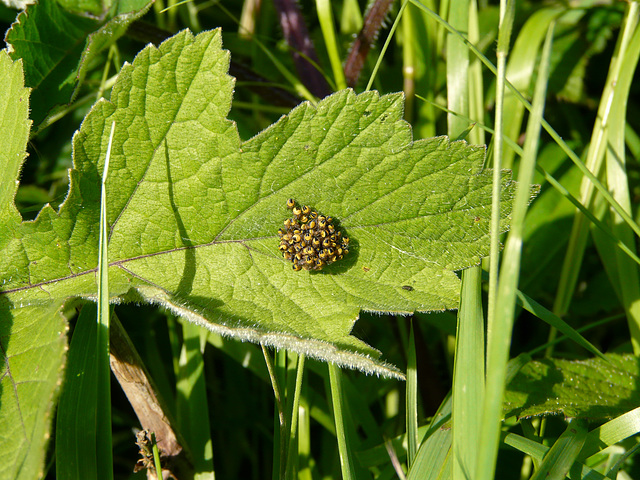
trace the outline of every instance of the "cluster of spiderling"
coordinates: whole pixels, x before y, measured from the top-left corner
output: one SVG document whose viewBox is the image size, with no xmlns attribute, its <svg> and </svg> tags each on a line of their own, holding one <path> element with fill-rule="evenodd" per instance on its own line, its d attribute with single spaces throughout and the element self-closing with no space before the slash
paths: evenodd
<svg viewBox="0 0 640 480">
<path fill-rule="evenodd" d="M 321 215 L 307 206 L 298 207 L 293 199 L 289 199 L 286 206 L 292 210 L 294 217 L 286 219 L 284 223 L 285 228 L 281 228 L 278 232 L 280 239 L 280 244 L 279 248 L 285 258 L 293 263 L 294 271 L 307 270 L 320 270 L 325 266 L 341 259 L 348 253 L 349 239 L 334 227 L 332 218 Z"/>
</svg>

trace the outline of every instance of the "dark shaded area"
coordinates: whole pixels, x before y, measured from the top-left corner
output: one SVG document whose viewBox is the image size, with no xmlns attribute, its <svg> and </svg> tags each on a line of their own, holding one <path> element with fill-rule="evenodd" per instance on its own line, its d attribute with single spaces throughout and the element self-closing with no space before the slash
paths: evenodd
<svg viewBox="0 0 640 480">
<path fill-rule="evenodd" d="M 233 76 L 239 81 L 247 83 L 247 89 L 258 95 L 272 105 L 290 108 L 292 108 L 300 103 L 301 99 L 291 93 L 287 90 L 274 86 L 273 81 L 255 71 L 232 58 L 230 65 L 229 74 Z M 175 34 L 159 28 L 144 21 L 137 21 L 132 23 L 126 34 L 132 39 L 144 43 L 152 43 L 157 46 Z"/>
<path fill-rule="evenodd" d="M 318 98 L 323 98 L 331 93 L 328 83 L 315 65 L 320 64 L 314 45 L 298 3 L 294 0 L 272 0 L 278 14 L 279 20 L 285 40 L 292 50 L 291 55 L 299 77 L 310 92 Z"/>
<path fill-rule="evenodd" d="M 363 26 L 352 45 L 344 64 L 344 71 L 348 87 L 355 87 L 358 81 L 366 59 L 383 25 L 384 20 L 390 9 L 393 4 L 393 0 L 376 0 L 370 7 L 365 16 Z"/>
</svg>

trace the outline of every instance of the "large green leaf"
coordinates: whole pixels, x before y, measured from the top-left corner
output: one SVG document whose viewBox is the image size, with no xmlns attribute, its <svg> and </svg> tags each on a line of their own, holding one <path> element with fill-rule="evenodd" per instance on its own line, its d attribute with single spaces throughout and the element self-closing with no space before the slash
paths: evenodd
<svg viewBox="0 0 640 480">
<path fill-rule="evenodd" d="M 459 281 L 454 271 L 477 263 L 488 250 L 491 172 L 483 171 L 484 149 L 441 137 L 413 142 L 409 125 L 402 120 L 402 96 L 342 91 L 313 106 L 305 102 L 266 131 L 241 144 L 235 125 L 226 118 L 231 103 L 233 79 L 227 75 L 228 55 L 221 48 L 220 31 L 195 36 L 183 31 L 157 48 L 147 47 L 121 72 L 110 101 L 99 101 L 74 137 L 74 160 L 69 195 L 58 213 L 46 206 L 35 221 L 12 226 L 15 232 L 11 255 L 4 255 L 0 264 L 5 293 L 11 300 L 48 302 L 73 296 L 89 298 L 95 296 L 100 178 L 111 122 L 116 121 L 108 183 L 110 238 L 111 298 L 158 303 L 215 332 L 290 349 L 322 359 L 384 375 L 399 376 L 398 370 L 378 360 L 379 352 L 349 334 L 360 310 L 387 312 L 433 311 L 457 307 Z M 285 203 L 290 196 L 338 219 L 351 239 L 351 254 L 320 272 L 294 272 L 278 251 L 277 231 L 288 214 Z M 503 226 L 506 222 L 514 185 L 504 173 Z"/>
<path fill-rule="evenodd" d="M 220 31 L 199 34 L 180 33 L 157 48 L 149 46 L 122 69 L 109 101 L 101 100 L 93 108 L 74 137 L 74 160 L 68 196 L 58 211 L 46 205 L 34 221 L 22 222 L 13 202 L 28 135 L 28 95 L 23 85 L 21 65 L 1 56 L 2 99 L 1 166 L 6 174 L 0 194 L 0 272 L 1 282 L 0 341 L 4 363 L 0 395 L 0 444 L 2 476 L 32 478 L 39 474 L 65 350 L 65 323 L 59 311 L 71 298 L 95 299 L 101 177 L 112 121 L 116 124 L 108 176 L 110 294 L 112 301 L 141 301 L 161 305 L 197 324 L 224 335 L 288 349 L 378 375 L 401 377 L 399 370 L 379 359 L 381 353 L 350 334 L 360 310 L 406 313 L 456 308 L 460 281 L 454 271 L 477 263 L 488 251 L 491 172 L 483 171 L 484 149 L 442 137 L 413 142 L 410 127 L 403 119 L 403 95 L 379 96 L 375 91 L 356 96 L 351 90 L 339 92 L 314 106 L 306 102 L 253 139 L 241 143 L 235 124 L 227 119 L 235 81 L 227 75 L 229 60 L 222 48 Z M 291 197 L 337 219 L 351 241 L 349 255 L 319 272 L 294 271 L 278 250 L 278 230 L 290 213 L 284 203 Z M 503 176 L 502 229 L 506 228 L 514 186 L 507 171 Z"/>
<path fill-rule="evenodd" d="M 41 478 L 45 451 L 56 394 L 60 382 L 66 346 L 66 325 L 59 311 L 62 303 L 62 297 L 48 298 L 43 302 L 20 295 L 0 295 L 0 352 L 2 356 L 0 371 L 0 467 L 0 479 Z M 13 63 L 5 51 L 0 51 L 0 77 L 3 87 L 0 92 L 0 169 L 5 176 L 0 188 L 0 244 L 5 268 L 2 275 L 3 286 L 12 283 L 12 273 L 17 273 L 17 268 L 12 268 L 13 255 L 23 251 L 17 233 L 20 223 L 20 216 L 13 203 L 17 187 L 16 179 L 25 154 L 30 125 L 28 118 L 29 106 L 29 93 L 24 84 L 21 62 Z"/>
<path fill-rule="evenodd" d="M 554 414 L 560 414 L 566 417 L 598 420 L 614 418 L 636 408 L 640 402 L 640 395 L 637 389 L 639 374 L 638 358 L 632 355 L 606 354 L 607 360 L 596 358 L 585 360 L 543 359 L 529 362 L 518 372 L 508 386 L 505 396 L 505 416 L 527 417 Z"/>
</svg>

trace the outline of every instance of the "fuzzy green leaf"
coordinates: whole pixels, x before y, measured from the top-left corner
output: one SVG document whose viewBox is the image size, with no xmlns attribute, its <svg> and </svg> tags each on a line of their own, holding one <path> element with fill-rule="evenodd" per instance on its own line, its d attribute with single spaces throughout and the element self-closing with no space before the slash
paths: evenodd
<svg viewBox="0 0 640 480">
<path fill-rule="evenodd" d="M 234 82 L 227 74 L 229 59 L 221 47 L 220 31 L 199 34 L 180 33 L 157 48 L 149 46 L 121 71 L 109 101 L 98 101 L 74 138 L 74 168 L 70 173 L 70 193 L 58 213 L 46 206 L 35 221 L 16 225 L 18 242 L 12 261 L 0 260 L 0 273 L 5 280 L 5 294 L 12 299 L 48 302 L 73 296 L 95 297 L 100 181 L 111 123 L 116 122 L 108 179 L 110 284 L 112 299 L 143 301 L 163 306 L 210 330 L 237 338 L 285 348 L 353 368 L 388 376 L 402 376 L 396 368 L 378 360 L 381 353 L 349 334 L 361 310 L 406 313 L 457 308 L 459 280 L 454 271 L 477 263 L 488 251 L 491 173 L 483 170 L 484 149 L 442 137 L 412 142 L 410 126 L 403 120 L 403 95 L 379 96 L 375 91 L 359 95 L 344 90 L 320 102 L 317 107 L 304 103 L 261 134 L 242 144 L 234 123 L 225 118 L 230 108 Z M 350 255 L 319 272 L 295 272 L 279 252 L 277 233 L 288 213 L 284 203 L 289 196 L 337 219 L 351 239 Z M 515 186 L 507 171 L 503 176 L 503 229 L 506 224 Z"/>
<path fill-rule="evenodd" d="M 3 358 L 0 375 L 0 479 L 21 479 L 42 478 L 45 449 L 57 390 L 61 379 L 66 345 L 65 339 L 66 325 L 59 312 L 61 301 L 49 298 L 46 302 L 39 303 L 18 297 L 0 296 L 0 352 Z M 5 51 L 0 51 L 0 77 L 3 87 L 0 91 L 0 171 L 5 172 L 5 180 L 0 187 L 0 246 L 7 265 L 11 265 L 11 256 L 21 251 L 20 241 L 16 236 L 20 221 L 20 216 L 14 204 L 18 173 L 26 155 L 25 151 L 31 123 L 28 119 L 29 105 L 29 90 L 25 88 L 21 62 L 13 63 Z M 3 272 L 2 280 L 5 285 L 11 281 L 11 270 Z"/>
<path fill-rule="evenodd" d="M 609 363 L 600 358 L 577 361 L 558 359 L 543 359 L 529 362 L 519 371 L 509 385 L 505 394 L 505 416 L 529 417 L 543 415 L 561 414 L 567 417 L 597 420 L 614 418 L 635 408 L 640 402 L 640 396 L 636 386 L 639 374 L 639 365 L 637 357 L 629 355 L 606 354 Z"/>
</svg>

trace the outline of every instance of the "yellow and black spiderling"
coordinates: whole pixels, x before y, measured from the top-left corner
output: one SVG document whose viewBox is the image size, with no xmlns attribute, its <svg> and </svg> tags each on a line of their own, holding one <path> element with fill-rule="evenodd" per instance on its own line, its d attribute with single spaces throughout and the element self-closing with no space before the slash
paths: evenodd
<svg viewBox="0 0 640 480">
<path fill-rule="evenodd" d="M 349 253 L 349 237 L 345 236 L 333 223 L 333 218 L 323 216 L 306 205 L 299 207 L 293 199 L 288 199 L 286 203 L 287 208 L 291 210 L 294 216 L 284 221 L 284 228 L 277 230 L 280 241 L 279 249 L 283 254 L 284 258 L 293 262 L 293 271 L 300 271 L 321 270 L 324 266 L 329 265 L 341 259 Z"/>
</svg>

